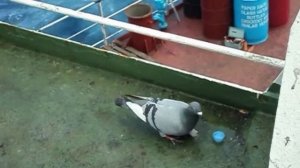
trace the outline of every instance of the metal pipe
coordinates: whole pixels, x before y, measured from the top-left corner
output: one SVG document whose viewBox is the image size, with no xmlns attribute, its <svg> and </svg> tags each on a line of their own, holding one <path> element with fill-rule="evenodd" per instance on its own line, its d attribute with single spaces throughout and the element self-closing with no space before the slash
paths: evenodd
<svg viewBox="0 0 300 168">
<path fill-rule="evenodd" d="M 143 0 L 139 0 L 127 6 L 112 14 L 105 18 L 110 18 L 125 10 L 130 7 L 142 1 Z M 65 39 L 70 39 L 78 35 L 91 28 L 97 25 L 97 23 L 95 23 L 91 25 L 72 35 Z M 173 3 L 173 4 L 179 0 L 169 0 L 173 2 L 170 2 L 167 4 L 172 5 L 171 3 Z M 178 21 L 180 21 L 180 19 L 178 13 L 176 15 Z M 175 12 L 177 12 L 176 8 L 174 11 Z M 156 12 L 155 10 L 153 13 Z M 173 6 L 175 7 L 174 4 Z M 95 46 L 94 44 L 93 46 Z"/>
<path fill-rule="evenodd" d="M 181 20 L 178 13 L 176 8 L 174 4 L 174 1 L 172 0 L 168 0 L 170 5 L 174 12 L 178 22 L 182 21 Z"/>
<path fill-rule="evenodd" d="M 231 48 L 194 39 L 169 33 L 163 32 L 149 28 L 139 26 L 123 22 L 102 17 L 87 13 L 76 11 L 70 9 L 57 6 L 41 2 L 24 0 L 11 0 L 11 1 L 27 5 L 32 6 L 51 11 L 63 14 L 97 23 L 119 28 L 127 30 L 130 32 L 141 34 L 164 40 L 182 44 L 198 48 L 232 56 L 249 60 L 266 64 L 277 67 L 283 68 L 285 62 L 279 59 L 252 53 L 239 50 Z"/>
<path fill-rule="evenodd" d="M 108 45 L 107 39 L 107 35 L 106 31 L 105 26 L 104 24 L 100 24 L 101 30 L 103 34 L 104 40 L 104 44 L 107 45 Z M 101 0 L 98 4 L 98 8 L 100 16 L 103 17 L 104 17 L 103 8 L 102 7 L 102 3 Z"/>
<path fill-rule="evenodd" d="M 39 29 L 38 30 L 38 31 L 42 31 L 47 28 L 52 26 L 68 18 L 69 17 L 71 16 L 64 16 L 60 18 L 55 20 L 52 22 L 51 22 Z M 97 1 L 93 1 L 95 2 L 92 2 L 76 10 L 77 11 L 81 11 L 95 4 L 96 2 L 97 4 Z"/>
<path fill-rule="evenodd" d="M 76 33 L 72 35 L 65 39 L 70 39 L 76 36 L 89 29 L 99 24 L 95 23 L 93 23 L 93 24 L 87 27 Z"/>
<path fill-rule="evenodd" d="M 122 32 L 123 30 L 124 32 L 124 29 L 120 29 L 120 30 L 108 36 L 107 39 L 108 39 Z M 92 47 L 94 47 L 103 42 L 104 42 L 104 39 L 101 40 L 93 44 Z"/>
<path fill-rule="evenodd" d="M 143 0 L 139 0 L 137 1 L 136 1 L 129 5 L 110 15 L 107 17 L 105 18 L 110 18 L 125 10 L 130 7 L 142 1 Z M 70 39 L 76 36 L 89 29 L 97 25 L 96 23 L 94 24 L 93 24 L 90 26 L 72 35 L 67 38 L 68 39 Z M 175 2 L 178 0 L 174 1 Z"/>
</svg>

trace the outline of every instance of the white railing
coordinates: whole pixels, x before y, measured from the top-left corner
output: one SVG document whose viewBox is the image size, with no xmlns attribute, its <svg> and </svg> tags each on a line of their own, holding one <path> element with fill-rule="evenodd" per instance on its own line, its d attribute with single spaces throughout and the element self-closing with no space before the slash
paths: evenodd
<svg viewBox="0 0 300 168">
<path fill-rule="evenodd" d="M 58 19 L 57 19 L 52 22 L 51 22 L 44 26 L 38 29 L 38 31 L 42 31 L 62 21 L 70 17 L 71 16 L 67 16 L 67 15 L 62 17 Z M 86 9 L 92 6 L 98 2 L 95 1 L 93 2 L 92 2 L 76 10 L 77 11 L 81 11 Z"/>
<path fill-rule="evenodd" d="M 107 45 L 108 44 L 107 39 L 107 35 L 106 31 L 105 26 L 104 24 L 101 24 L 101 29 L 103 36 L 104 40 L 104 44 Z M 98 4 L 98 8 L 100 16 L 103 17 L 104 17 L 104 14 L 102 5 L 101 0 Z"/>
<path fill-rule="evenodd" d="M 103 39 L 99 41 L 92 45 L 93 46 L 99 45 L 100 44 L 104 42 L 105 43 L 107 43 L 107 40 L 116 35 L 117 34 L 121 33 L 124 30 L 122 29 L 116 32 L 111 35 L 107 36 L 108 35 L 104 35 Z M 143 0 L 138 0 L 134 2 L 117 11 L 110 15 L 105 18 L 110 18 L 122 12 L 132 6 L 136 4 L 141 2 Z M 68 37 L 67 39 L 70 39 L 90 29 L 99 24 L 97 23 L 95 23 L 91 25 L 76 33 Z M 99 11 L 101 9 L 100 7 Z M 102 17 L 104 17 L 103 15 Z"/>
<path fill-rule="evenodd" d="M 26 0 L 11 0 L 11 1 L 43 9 L 74 17 L 93 22 L 122 29 L 132 32 L 145 35 L 164 40 L 186 45 L 210 51 L 228 55 L 230 56 L 237 57 L 249 60 L 266 64 L 271 65 L 277 67 L 283 68 L 285 63 L 284 61 L 279 59 L 257 54 L 252 53 L 243 51 L 214 44 L 199 40 L 173 34 L 160 31 L 123 22 L 107 18 L 105 18 L 91 14 L 78 11 L 45 3 L 31 0 L 30 1 Z"/>
<path fill-rule="evenodd" d="M 138 0 L 134 2 L 117 11 L 106 17 L 104 18 L 110 18 L 124 11 L 130 7 L 141 2 L 142 2 L 142 0 Z M 120 30 L 107 37 L 104 37 L 104 39 L 102 39 L 91 46 L 96 46 L 106 41 L 112 37 L 113 37 L 118 34 L 124 31 L 125 30 L 121 29 Z M 95 23 L 91 25 L 72 35 L 66 38 L 66 39 L 70 39 L 90 29 L 99 24 Z M 168 5 L 171 6 L 172 9 L 176 15 L 178 21 L 180 21 L 180 19 L 177 11 L 174 5 L 174 3 L 178 2 L 180 0 L 168 0 Z M 154 14 L 157 11 L 153 11 Z"/>
<path fill-rule="evenodd" d="M 100 44 L 104 42 L 106 41 L 104 40 L 107 40 L 119 34 L 123 31 L 125 30 L 123 29 L 121 29 L 117 31 L 110 35 L 105 38 L 107 39 L 103 39 L 93 44 L 92 43 L 92 47 L 95 47 Z"/>
</svg>

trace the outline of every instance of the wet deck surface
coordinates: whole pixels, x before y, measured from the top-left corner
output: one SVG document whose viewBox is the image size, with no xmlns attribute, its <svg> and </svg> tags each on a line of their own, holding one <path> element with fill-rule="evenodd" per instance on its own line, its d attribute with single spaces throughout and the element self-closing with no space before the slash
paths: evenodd
<svg viewBox="0 0 300 168">
<path fill-rule="evenodd" d="M 266 65 L 224 55 L 208 52 L 207 51 L 170 42 L 165 42 L 163 46 L 156 52 L 152 53 L 152 55 L 157 62 L 188 71 L 234 83 L 261 91 L 265 91 L 280 73 L 281 69 Z M 290 18 L 289 23 L 283 26 L 274 28 L 270 28 L 269 34 L 269 38 L 265 43 L 255 46 L 253 53 L 260 54 L 277 58 L 285 59 L 285 54 L 286 52 L 290 28 L 300 8 L 300 1 L 296 0 L 291 0 Z M 210 42 L 217 44 L 222 44 L 222 41 L 207 39 L 202 32 L 202 20 L 186 18 L 183 14 L 183 10 L 180 10 L 179 13 L 182 21 L 178 24 L 175 17 L 173 14 L 168 18 L 169 26 L 167 32 L 185 36 Z"/>
<path fill-rule="evenodd" d="M 73 168 L 77 167 L 128 168 L 134 167 L 138 168 L 147 167 L 171 167 L 175 168 L 188 167 L 241 168 L 246 167 L 267 168 L 274 118 L 259 112 L 246 118 L 238 114 L 236 110 L 202 101 L 205 120 L 198 123 L 199 136 L 194 139 L 189 138 L 182 144 L 173 145 L 169 142 L 159 137 L 155 132 L 140 121 L 127 110 L 118 108 L 113 104 L 115 97 L 125 93 L 173 98 L 186 101 L 195 100 L 192 97 L 170 90 L 101 70 L 80 65 L 38 53 L 22 49 L 0 41 L 0 161 L 1 168 L 67 167 Z M 216 128 L 225 131 L 227 137 L 224 143 L 219 145 L 212 143 L 210 135 Z"/>
</svg>

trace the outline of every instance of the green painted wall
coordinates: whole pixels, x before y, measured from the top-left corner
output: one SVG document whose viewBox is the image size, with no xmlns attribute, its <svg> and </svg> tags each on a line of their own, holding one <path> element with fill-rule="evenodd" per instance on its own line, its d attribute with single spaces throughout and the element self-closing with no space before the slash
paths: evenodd
<svg viewBox="0 0 300 168">
<path fill-rule="evenodd" d="M 256 94 L 229 86 L 188 75 L 179 72 L 134 60 L 123 57 L 103 51 L 102 51 L 71 42 L 51 37 L 38 33 L 15 27 L 4 23 L 0 23 L 0 37 L 1 39 L 15 44 L 22 47 L 56 56 L 83 64 L 104 69 L 135 78 L 159 85 L 185 92 L 198 97 L 240 108 L 260 110 L 270 113 L 275 114 L 278 98 L 278 93 L 274 93 L 270 92 L 263 95 L 262 94 L 258 100 Z"/>
</svg>

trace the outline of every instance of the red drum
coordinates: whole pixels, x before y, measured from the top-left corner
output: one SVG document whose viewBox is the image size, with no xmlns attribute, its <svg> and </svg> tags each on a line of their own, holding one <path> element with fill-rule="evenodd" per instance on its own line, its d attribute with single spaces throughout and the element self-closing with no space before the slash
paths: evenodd
<svg viewBox="0 0 300 168">
<path fill-rule="evenodd" d="M 275 27 L 283 25 L 287 23 L 289 19 L 289 10 L 290 0 L 270 0 L 269 3 L 269 23 L 271 27 Z"/>
</svg>

